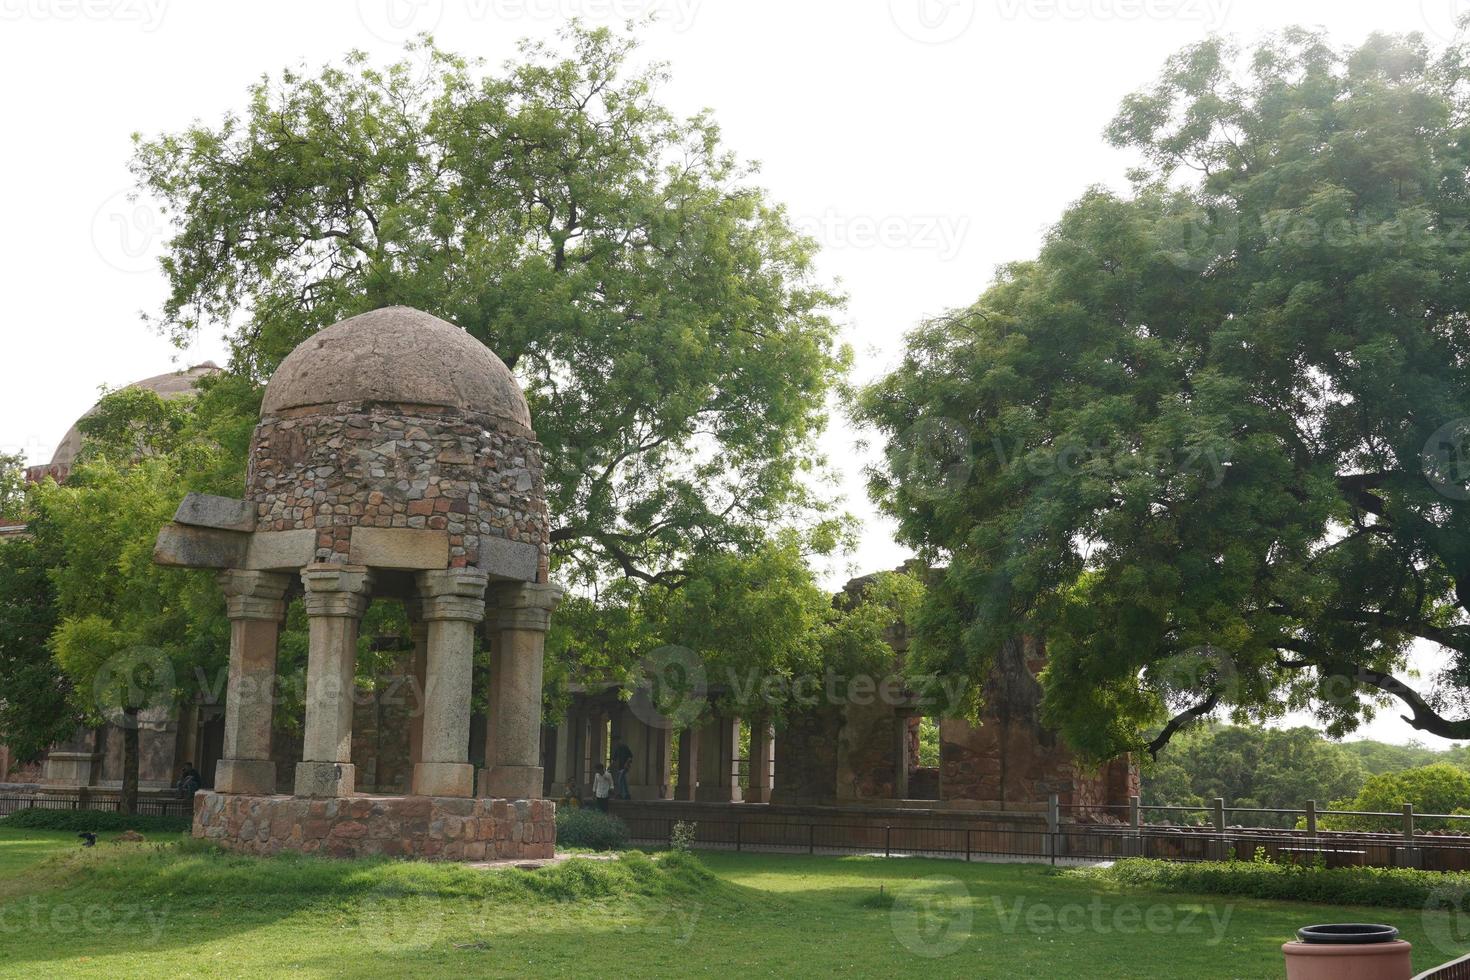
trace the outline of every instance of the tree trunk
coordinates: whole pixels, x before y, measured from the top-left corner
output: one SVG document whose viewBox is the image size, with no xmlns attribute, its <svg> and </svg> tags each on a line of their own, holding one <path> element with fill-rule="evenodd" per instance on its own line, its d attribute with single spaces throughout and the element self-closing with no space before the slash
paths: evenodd
<svg viewBox="0 0 1470 980">
<path fill-rule="evenodd" d="M 130 816 L 136 813 L 139 777 L 140 753 L 140 742 L 138 725 L 139 711 L 138 707 L 128 707 L 123 709 L 124 719 L 123 734 L 124 738 L 123 765 L 123 773 L 121 795 L 121 812 Z"/>
</svg>

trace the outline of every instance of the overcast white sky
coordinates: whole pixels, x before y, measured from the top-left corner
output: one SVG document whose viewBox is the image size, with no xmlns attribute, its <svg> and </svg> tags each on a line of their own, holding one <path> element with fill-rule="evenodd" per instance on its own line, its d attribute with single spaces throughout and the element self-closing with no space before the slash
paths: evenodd
<svg viewBox="0 0 1470 980">
<path fill-rule="evenodd" d="M 165 230 L 146 202 L 127 202 L 129 133 L 170 131 L 238 109 L 253 78 L 303 60 L 314 67 L 355 47 L 390 60 L 409 36 L 428 29 L 444 47 L 498 63 L 512 55 L 518 37 L 551 35 L 569 15 L 612 25 L 656 10 L 660 22 L 645 31 L 645 56 L 670 62 L 674 78 L 662 95 L 679 112 L 713 107 L 731 148 L 762 165 L 760 180 L 824 246 L 819 268 L 847 291 L 846 331 L 864 380 L 895 364 L 903 332 L 924 317 L 973 300 L 999 263 L 1033 255 L 1045 226 L 1092 183 L 1122 188 L 1129 158 L 1107 147 L 1100 134 L 1124 95 L 1151 81 L 1170 52 L 1213 31 L 1249 40 L 1289 24 L 1324 25 L 1338 42 L 1357 42 L 1373 31 L 1422 31 L 1442 41 L 1466 0 L 719 0 L 0 0 L 0 129 L 10 150 L 0 155 L 0 273 L 8 298 L 0 324 L 0 447 L 44 463 L 69 425 L 94 402 L 100 385 L 116 386 L 205 359 L 225 360 L 220 337 L 204 335 L 185 353 L 146 331 L 138 314 L 158 309 L 165 287 L 154 261 Z M 854 433 L 839 421 L 825 447 L 844 474 L 849 507 L 868 518 L 864 544 L 851 566 L 865 571 L 895 565 L 906 555 L 865 500 Z M 1374 737 L 1403 742 L 1415 734 L 1391 713 L 1366 730 Z"/>
</svg>

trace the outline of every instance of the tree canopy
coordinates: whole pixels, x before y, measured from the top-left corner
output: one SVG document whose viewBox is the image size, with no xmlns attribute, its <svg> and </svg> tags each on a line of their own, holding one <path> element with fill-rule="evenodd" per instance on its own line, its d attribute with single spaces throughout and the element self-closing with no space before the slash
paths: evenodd
<svg viewBox="0 0 1470 980">
<path fill-rule="evenodd" d="M 1411 726 L 1446 738 L 1470 737 L 1470 468 L 1462 466 L 1470 433 L 1470 68 L 1463 47 L 1431 51 L 1420 36 L 1374 36 L 1357 48 L 1336 49 L 1320 34 L 1294 29 L 1243 54 L 1217 39 L 1190 46 L 1169 60 L 1156 86 L 1126 99 L 1107 137 L 1142 157 L 1127 195 L 1093 188 L 1061 215 L 1035 259 L 1008 265 L 977 302 L 915 329 L 900 367 L 863 392 L 857 416 L 884 434 L 886 454 L 871 487 L 908 542 L 946 569 L 919 616 L 916 653 L 941 671 L 984 677 L 1000 643 L 1022 631 L 1046 636 L 1045 716 L 1090 758 L 1163 745 L 1188 720 L 1223 710 L 1244 721 L 1310 707 L 1330 734 L 1347 732 L 1385 699 L 1397 699 Z M 1440 673 L 1416 687 L 1405 674 L 1407 650 L 1418 641 L 1442 652 Z"/>
<path fill-rule="evenodd" d="M 379 69 L 357 52 L 315 74 L 293 68 L 255 84 L 244 113 L 151 139 L 138 138 L 133 167 L 141 188 L 159 198 L 176 224 L 163 261 L 171 291 L 155 324 L 181 341 L 205 326 L 227 329 L 236 376 L 257 384 L 310 333 L 352 314 L 394 303 L 416 306 L 458 323 L 500 355 L 526 387 L 545 456 L 558 578 L 586 582 L 617 576 L 677 584 L 691 555 L 749 547 L 775 526 L 801 520 L 821 503 L 810 492 L 814 437 L 825 422 L 826 398 L 849 361 L 830 316 L 840 302 L 810 271 L 813 246 L 751 180 L 753 170 L 725 148 L 708 113 L 681 119 L 656 99 L 663 68 L 636 68 L 630 36 L 574 26 L 565 33 L 569 54 L 527 42 L 519 59 L 493 74 L 422 39 L 404 61 Z M 244 416 L 254 411 L 247 384 L 234 388 Z"/>
</svg>

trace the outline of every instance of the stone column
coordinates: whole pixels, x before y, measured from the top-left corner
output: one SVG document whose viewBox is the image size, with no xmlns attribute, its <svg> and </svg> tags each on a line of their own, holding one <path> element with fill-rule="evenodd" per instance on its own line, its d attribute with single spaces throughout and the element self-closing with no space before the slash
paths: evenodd
<svg viewBox="0 0 1470 980">
<path fill-rule="evenodd" d="M 479 569 L 466 567 L 418 572 L 417 581 L 422 616 L 427 625 L 426 645 L 427 649 L 421 731 L 421 757 L 414 766 L 412 794 L 420 796 L 469 797 L 474 795 L 475 771 L 468 759 L 475 629 L 485 615 L 484 595 L 489 576 Z"/>
<path fill-rule="evenodd" d="M 554 763 L 555 767 L 553 785 L 557 796 L 564 792 L 568 782 L 572 785 L 574 793 L 579 793 L 581 782 L 580 775 L 578 730 L 581 723 L 581 717 L 575 700 L 568 706 L 564 715 L 556 729 L 556 751 Z"/>
<path fill-rule="evenodd" d="M 285 596 L 291 581 L 287 573 L 231 569 L 220 572 L 217 579 L 225 596 L 231 629 L 222 757 L 216 765 L 214 792 L 230 794 L 273 795 L 276 791 L 276 769 L 271 753 L 276 672 L 279 632 L 287 607 Z"/>
<path fill-rule="evenodd" d="M 736 717 L 715 714 L 707 721 L 700 731 L 698 800 L 713 802 L 739 802 L 742 798 L 738 780 L 738 752 L 741 721 Z"/>
<path fill-rule="evenodd" d="M 300 573 L 305 589 L 305 604 L 309 622 L 309 641 L 303 759 L 296 767 L 294 795 L 306 797 L 336 797 L 353 795 L 355 787 L 355 770 L 351 762 L 351 743 L 356 645 L 361 617 L 369 602 L 372 576 L 365 566 L 320 563 L 309 566 Z"/>
<path fill-rule="evenodd" d="M 692 725 L 680 731 L 678 738 L 678 781 L 673 798 L 682 801 L 695 801 L 699 776 L 700 744 L 700 730 Z"/>
<path fill-rule="evenodd" d="M 480 773 L 477 790 L 479 796 L 518 799 L 536 799 L 542 795 L 543 771 L 540 760 L 541 704 L 544 643 L 550 615 L 562 597 L 561 588 L 547 584 L 515 583 L 492 589 L 494 635 L 491 645 L 491 681 L 486 748 L 486 769 Z"/>
<path fill-rule="evenodd" d="M 769 722 L 757 720 L 751 724 L 750 751 L 749 787 L 745 797 L 746 802 L 757 803 L 770 803 L 773 784 L 774 762 L 774 728 Z"/>
</svg>

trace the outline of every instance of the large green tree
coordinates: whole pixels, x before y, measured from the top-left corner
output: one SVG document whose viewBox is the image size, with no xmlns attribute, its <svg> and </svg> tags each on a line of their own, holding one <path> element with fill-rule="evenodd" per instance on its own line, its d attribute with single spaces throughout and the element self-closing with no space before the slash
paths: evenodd
<svg viewBox="0 0 1470 980">
<path fill-rule="evenodd" d="M 1148 804 L 1194 806 L 1206 808 L 1213 799 L 1222 798 L 1231 807 L 1301 810 L 1308 799 L 1325 808 L 1332 801 L 1356 795 L 1370 774 L 1348 746 L 1326 740 L 1319 732 L 1307 727 L 1284 729 L 1205 724 L 1177 736 L 1155 766 L 1146 767 L 1142 782 L 1143 801 Z M 1238 814 L 1233 818 L 1248 825 L 1293 826 L 1294 816 L 1264 814 Z"/>
<path fill-rule="evenodd" d="M 625 35 L 573 26 L 564 34 L 568 55 L 535 43 L 497 74 L 438 50 L 426 39 L 413 47 L 413 60 L 377 69 L 358 53 L 315 74 L 290 69 L 253 87 L 245 113 L 137 143 L 134 169 L 142 189 L 161 200 L 176 224 L 164 261 L 171 291 L 156 325 L 181 341 L 205 326 L 227 329 L 237 376 L 257 384 L 304 337 L 345 316 L 396 302 L 418 306 L 462 325 L 501 356 L 526 386 L 546 458 L 558 577 L 589 582 L 615 575 L 662 583 L 681 581 L 691 555 L 754 544 L 776 525 L 801 518 L 814 503 L 806 477 L 829 392 L 849 357 L 830 317 L 838 299 L 811 275 L 812 243 L 798 234 L 728 149 L 708 114 L 681 119 L 657 100 L 663 69 L 633 67 L 634 41 Z M 254 411 L 247 385 L 236 387 L 243 415 Z"/>
<path fill-rule="evenodd" d="M 33 760 L 51 744 L 70 735 L 82 720 L 70 701 L 70 683 L 48 652 L 47 642 L 56 624 L 55 595 L 49 579 L 45 551 L 30 534 L 0 541 L 0 742 L 11 750 L 19 761 Z"/>
<path fill-rule="evenodd" d="M 159 527 L 170 519 L 184 491 L 198 489 L 222 450 L 195 430 L 191 398 L 166 401 L 153 392 L 129 389 L 107 395 L 80 425 L 83 449 L 65 484 L 47 481 L 32 490 L 33 529 L 50 589 L 48 615 L 54 624 L 44 646 L 28 651 L 32 659 L 49 651 L 71 685 L 70 716 L 115 726 L 123 739 L 123 809 L 132 813 L 138 791 L 141 718 L 148 709 L 168 709 L 199 694 L 219 696 L 228 646 L 222 598 L 209 576 L 155 565 L 151 557 Z"/>
<path fill-rule="evenodd" d="M 887 454 L 872 487 L 908 541 L 948 568 L 919 619 L 921 655 L 946 672 L 983 676 L 1004 639 L 1024 630 L 1046 635 L 1045 713 L 1089 756 L 1162 746 L 1188 720 L 1221 710 L 1258 720 L 1310 705 L 1330 734 L 1348 731 L 1377 703 L 1396 701 L 1413 727 L 1442 737 L 1470 738 L 1470 469 L 1463 466 L 1470 426 L 1470 69 L 1464 48 L 1431 51 L 1420 36 L 1376 37 L 1344 51 L 1317 34 L 1294 29 L 1242 55 L 1217 39 L 1194 45 L 1170 59 L 1157 85 L 1126 100 L 1107 135 L 1142 158 L 1128 195 L 1092 189 L 1062 215 L 1034 260 L 1009 265 L 977 303 L 916 329 L 901 367 L 865 391 L 858 415 L 885 433 Z M 1439 675 L 1410 684 L 1405 656 L 1416 641 L 1440 651 Z"/>
</svg>

